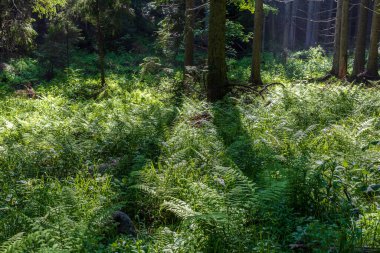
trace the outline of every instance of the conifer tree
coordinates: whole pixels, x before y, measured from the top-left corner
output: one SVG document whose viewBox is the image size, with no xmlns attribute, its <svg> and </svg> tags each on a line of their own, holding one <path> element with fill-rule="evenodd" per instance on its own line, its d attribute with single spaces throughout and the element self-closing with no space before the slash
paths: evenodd
<svg viewBox="0 0 380 253">
<path fill-rule="evenodd" d="M 208 45 L 208 67 L 207 90 L 207 96 L 210 101 L 214 101 L 218 100 L 222 98 L 226 95 L 228 82 L 227 79 L 227 67 L 225 57 L 226 28 L 226 0 L 210 0 L 209 32 Z"/>
</svg>

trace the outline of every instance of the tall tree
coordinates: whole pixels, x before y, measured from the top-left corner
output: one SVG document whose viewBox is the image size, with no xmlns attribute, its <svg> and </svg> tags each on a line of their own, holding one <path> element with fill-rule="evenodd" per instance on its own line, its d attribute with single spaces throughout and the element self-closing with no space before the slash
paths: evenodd
<svg viewBox="0 0 380 253">
<path fill-rule="evenodd" d="M 348 44 L 349 22 L 349 0 L 343 0 L 342 7 L 342 19 L 341 23 L 340 42 L 339 63 L 339 71 L 338 76 L 341 80 L 342 79 L 346 78 L 347 74 L 348 49 Z"/>
<path fill-rule="evenodd" d="M 290 31 L 290 27 L 292 22 L 291 11 L 292 3 L 290 2 L 285 2 L 285 10 L 284 17 L 285 15 L 284 25 L 283 42 L 282 46 L 284 50 L 287 49 L 288 49 L 289 45 Z"/>
<path fill-rule="evenodd" d="M 207 96 L 209 100 L 213 102 L 222 98 L 226 95 L 228 86 L 227 73 L 227 67 L 225 58 L 226 26 L 226 0 L 210 0 L 209 30 L 208 43 L 208 66 L 207 89 Z"/>
<path fill-rule="evenodd" d="M 264 13 L 263 4 L 263 0 L 256 0 L 255 3 L 254 26 L 254 33 L 253 46 L 252 61 L 251 78 L 252 84 L 257 86 L 262 85 L 261 72 L 261 53 L 262 45 L 263 27 Z"/>
<path fill-rule="evenodd" d="M 121 10 L 126 9 L 126 5 L 125 4 L 129 3 L 129 0 L 76 0 L 78 1 L 73 0 L 75 4 L 73 7 L 77 13 L 81 16 L 84 14 L 84 18 L 90 23 L 95 26 L 96 30 L 96 34 L 98 51 L 98 55 L 101 87 L 106 87 L 105 72 L 105 57 L 106 53 L 105 48 L 105 28 L 107 25 L 107 30 L 113 30 L 114 27 L 116 27 L 115 23 L 117 23 L 117 17 Z"/>
<path fill-rule="evenodd" d="M 99 60 L 99 64 L 101 79 L 101 83 L 102 87 L 105 87 L 106 83 L 105 76 L 105 41 L 103 29 L 104 27 L 104 18 L 102 14 L 102 9 L 100 3 L 101 0 L 96 0 L 95 12 L 96 20 L 97 38 L 98 50 Z"/>
<path fill-rule="evenodd" d="M 185 57 L 184 62 L 185 66 L 192 66 L 194 63 L 194 24 L 195 20 L 194 5 L 194 0 L 186 0 L 186 15 L 184 38 L 185 36 Z"/>
<path fill-rule="evenodd" d="M 353 71 L 353 76 L 357 76 L 365 71 L 365 54 L 366 48 L 367 34 L 368 12 L 369 4 L 369 0 L 361 0 L 359 14 L 359 18 L 356 39 L 356 44 Z"/>
<path fill-rule="evenodd" d="M 306 27 L 306 32 L 305 47 L 307 48 L 311 46 L 314 42 L 314 37 L 313 39 L 314 30 L 313 32 L 314 25 L 313 25 L 315 21 L 312 19 L 314 19 L 315 11 L 315 2 L 312 0 L 308 0 L 307 22 Z"/>
<path fill-rule="evenodd" d="M 334 49 L 333 64 L 332 68 L 331 73 L 334 77 L 339 75 L 339 68 L 341 41 L 341 33 L 342 9 L 342 5 L 344 0 L 337 0 L 337 8 L 335 21 L 335 25 L 334 44 Z"/>
<path fill-rule="evenodd" d="M 292 50 L 294 50 L 296 46 L 296 36 L 297 20 L 297 16 L 298 10 L 299 0 L 294 0 L 292 3 L 291 23 L 290 26 L 289 45 Z"/>
<path fill-rule="evenodd" d="M 32 23 L 36 20 L 32 18 L 33 14 L 50 19 L 57 14 L 57 9 L 65 5 L 67 0 L 0 0 L 0 60 L 6 60 L 10 55 L 23 53 L 29 49 L 34 45 L 34 39 L 37 34 Z"/>
<path fill-rule="evenodd" d="M 370 42 L 369 55 L 366 73 L 366 76 L 371 77 L 369 78 L 377 79 L 379 78 L 378 69 L 378 50 L 380 24 L 380 0 L 375 0 L 372 20 L 372 24 Z"/>
</svg>

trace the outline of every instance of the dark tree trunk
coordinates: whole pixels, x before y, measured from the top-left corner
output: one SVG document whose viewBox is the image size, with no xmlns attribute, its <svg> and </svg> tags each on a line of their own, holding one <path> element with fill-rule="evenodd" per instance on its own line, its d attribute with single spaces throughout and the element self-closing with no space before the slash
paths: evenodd
<svg viewBox="0 0 380 253">
<path fill-rule="evenodd" d="M 285 11 L 284 16 L 285 14 L 285 19 L 283 33 L 283 44 L 282 46 L 283 50 L 287 50 L 289 46 L 289 34 L 291 22 L 292 22 L 291 17 L 291 3 L 289 2 L 285 2 Z"/>
<path fill-rule="evenodd" d="M 218 100 L 222 98 L 226 95 L 228 82 L 227 81 L 227 68 L 225 58 L 225 47 L 226 19 L 226 0 L 210 0 L 209 32 L 208 55 L 208 67 L 207 90 L 207 94 L 208 100 L 213 102 Z"/>
<path fill-rule="evenodd" d="M 317 0 L 314 4 L 314 9 L 313 22 L 312 35 L 311 46 L 316 46 L 319 40 L 320 30 L 320 2 L 318 1 Z"/>
<path fill-rule="evenodd" d="M 106 86 L 105 75 L 105 53 L 104 36 L 102 28 L 101 16 L 101 12 L 100 7 L 99 0 L 96 1 L 97 5 L 97 15 L 96 13 L 97 21 L 97 36 L 98 52 L 99 64 L 101 79 L 101 86 L 104 88 Z"/>
<path fill-rule="evenodd" d="M 314 11 L 315 3 L 315 2 L 311 0 L 308 1 L 307 21 L 306 28 L 306 32 L 305 47 L 308 48 L 312 45 L 313 29 L 314 25 L 313 24 L 314 21 L 313 20 L 315 9 Z"/>
<path fill-rule="evenodd" d="M 334 77 L 339 75 L 339 69 L 340 49 L 341 31 L 342 11 L 342 4 L 344 0 L 338 0 L 337 4 L 337 8 L 335 21 L 335 25 L 334 44 L 334 49 L 333 64 L 332 68 L 331 73 Z"/>
<path fill-rule="evenodd" d="M 368 12 L 369 4 L 369 0 L 361 0 L 359 18 L 356 39 L 356 43 L 355 54 L 353 72 L 353 76 L 357 76 L 365 71 L 365 56 L 366 48 L 367 34 Z"/>
<path fill-rule="evenodd" d="M 370 42 L 369 55 L 367 68 L 366 75 L 369 77 L 377 79 L 379 78 L 378 69 L 378 46 L 379 40 L 380 18 L 380 0 L 375 0 L 374 9 L 372 20 L 371 37 Z"/>
<path fill-rule="evenodd" d="M 261 55 L 263 27 L 264 14 L 263 9 L 263 0 L 256 0 L 255 3 L 254 29 L 253 51 L 252 58 L 253 56 L 252 63 L 251 80 L 253 85 L 257 86 L 262 85 L 261 74 Z"/>
<path fill-rule="evenodd" d="M 342 7 L 342 14 L 340 43 L 339 64 L 339 73 L 338 78 L 343 79 L 347 77 L 347 66 L 348 50 L 348 46 L 349 24 L 349 0 L 343 0 Z"/>
<path fill-rule="evenodd" d="M 185 33 L 184 31 L 185 39 L 185 57 L 184 62 L 185 66 L 192 66 L 194 63 L 194 24 L 195 20 L 194 9 L 194 0 L 186 0 L 186 12 Z"/>
<path fill-rule="evenodd" d="M 66 31 L 66 58 L 67 70 L 70 66 L 70 58 L 69 41 L 69 27 L 68 22 L 66 19 L 66 23 L 65 25 L 66 29 L 65 33 Z M 68 71 L 67 73 L 69 73 Z"/>
<path fill-rule="evenodd" d="M 298 0 L 294 0 L 292 4 L 291 25 L 290 23 L 290 34 L 289 45 L 292 50 L 294 50 L 296 47 L 296 32 L 297 22 L 298 4 Z"/>
</svg>

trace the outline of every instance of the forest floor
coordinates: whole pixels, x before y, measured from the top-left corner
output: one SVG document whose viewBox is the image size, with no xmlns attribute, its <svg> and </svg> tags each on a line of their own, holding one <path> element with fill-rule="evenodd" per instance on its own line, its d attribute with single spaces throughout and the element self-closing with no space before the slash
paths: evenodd
<svg viewBox="0 0 380 253">
<path fill-rule="evenodd" d="M 23 80 L 33 80 L 39 71 L 35 61 L 24 59 L 12 63 L 13 70 L 2 78 L 8 80 L 0 89 L 0 187 L 0 252 L 290 252 L 294 250 L 309 252 L 353 252 L 361 248 L 375 248 L 380 246 L 380 213 L 379 209 L 380 177 L 380 90 L 378 86 L 368 87 L 335 81 L 320 83 L 303 81 L 325 73 L 329 68 L 330 59 L 324 56 L 319 49 L 297 53 L 285 65 L 267 55 L 263 76 L 265 82 L 282 82 L 285 86 L 272 86 L 261 96 L 249 92 L 235 91 L 227 98 L 215 104 L 206 103 L 204 97 L 199 91 L 184 95 L 180 92 L 182 75 L 180 71 L 159 71 L 154 74 L 142 73 L 138 65 L 143 57 L 125 54 L 108 56 L 108 90 L 99 94 L 98 80 L 95 68 L 80 69 L 80 66 L 96 66 L 95 55 L 78 55 L 69 73 L 61 73 L 56 79 L 36 86 L 37 100 L 16 96 L 11 87 Z M 110 218 L 115 210 L 125 211 L 134 221 L 138 234 L 136 239 L 117 234 Z M 247 80 L 249 76 L 249 59 L 229 60 L 229 79 L 235 81 Z M 194 90 L 202 90 L 202 85 L 197 83 Z"/>
</svg>

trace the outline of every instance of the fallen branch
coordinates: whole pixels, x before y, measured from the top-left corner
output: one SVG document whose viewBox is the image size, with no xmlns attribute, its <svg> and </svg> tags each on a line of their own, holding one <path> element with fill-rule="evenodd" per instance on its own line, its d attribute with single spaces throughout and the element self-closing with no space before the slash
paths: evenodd
<svg viewBox="0 0 380 253">
<path fill-rule="evenodd" d="M 253 86 L 250 84 L 245 85 L 241 84 L 234 84 L 230 83 L 231 87 L 234 88 L 238 88 L 248 90 L 255 93 L 256 94 L 260 96 L 261 96 L 262 99 L 265 99 L 263 95 L 258 91 L 257 86 Z"/>
<path fill-rule="evenodd" d="M 261 96 L 263 92 L 267 90 L 268 90 L 269 87 L 277 85 L 281 85 L 284 89 L 285 87 L 285 85 L 281 83 L 277 82 L 278 83 L 273 83 L 265 85 L 259 92 L 259 93 Z"/>
</svg>

